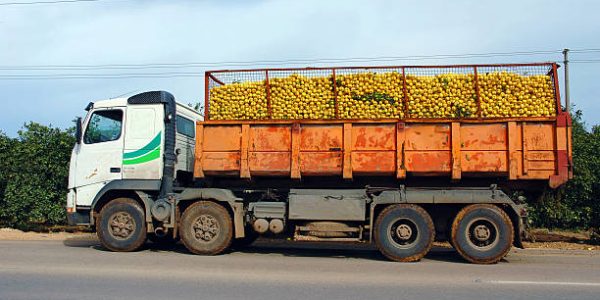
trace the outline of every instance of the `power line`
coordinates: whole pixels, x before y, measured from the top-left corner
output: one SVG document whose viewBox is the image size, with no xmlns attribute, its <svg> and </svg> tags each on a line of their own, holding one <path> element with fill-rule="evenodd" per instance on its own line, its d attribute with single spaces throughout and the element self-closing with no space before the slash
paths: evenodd
<svg viewBox="0 0 600 300">
<path fill-rule="evenodd" d="M 71 79 L 120 79 L 143 78 L 166 78 L 189 77 L 203 78 L 204 74 L 194 73 L 124 73 L 120 74 L 54 74 L 46 75 L 28 74 L 18 75 L 20 74 L 12 75 L 0 75 L 0 80 L 38 80 Z"/>
<path fill-rule="evenodd" d="M 578 49 L 580 50 L 575 49 L 573 50 L 569 50 L 570 52 L 575 53 L 583 53 L 596 52 L 600 52 L 600 49 Z"/>
<path fill-rule="evenodd" d="M 63 4 L 67 3 L 86 2 L 95 2 L 104 1 L 102 0 L 58 0 L 54 1 L 43 1 L 23 2 L 14 2 L 0 3 L 0 6 L 10 6 L 25 5 L 29 5 L 50 4 Z"/>
<path fill-rule="evenodd" d="M 502 52 L 459 54 L 431 55 L 405 56 L 356 57 L 346 58 L 326 58 L 271 60 L 239 61 L 203 62 L 161 63 L 135 64 L 114 64 L 92 65 L 28 65 L 14 66 L 6 65 L 0 66 L 0 70 L 11 71 L 20 71 L 24 70 L 35 71 L 72 70 L 104 70 L 127 69 L 154 69 L 177 68 L 196 68 L 220 66 L 245 66 L 268 65 L 294 65 L 312 63 L 333 63 L 356 62 L 374 62 L 407 61 L 432 60 L 447 59 L 481 58 L 496 57 L 527 56 L 545 54 L 558 54 L 563 50 L 542 50 L 540 51 Z"/>
<path fill-rule="evenodd" d="M 583 59 L 581 60 L 571 60 L 568 62 L 588 63 L 591 62 L 600 62 L 600 59 Z"/>
<path fill-rule="evenodd" d="M 17 66 L 0 66 L 0 70 L 19 71 L 45 71 L 68 70 L 76 71 L 95 70 L 130 69 L 163 69 L 196 68 L 214 66 L 256 66 L 257 64 L 268 65 L 286 65 L 313 63 L 372 62 L 377 62 L 403 60 L 455 59 L 466 58 L 493 57 L 520 56 L 560 53 L 560 50 L 543 50 L 539 51 L 504 52 L 486 53 L 456 54 L 418 56 L 404 56 L 398 57 L 390 56 L 369 58 L 365 57 L 330 59 L 299 59 L 275 60 L 204 63 L 182 63 L 138 64 L 82 65 L 56 65 L 22 66 L 19 70 Z M 173 78 L 188 77 L 203 78 L 202 72 L 191 72 L 163 71 L 165 72 L 111 73 L 93 73 L 35 74 L 0 74 L 0 80 L 50 80 L 83 79 L 121 79 L 144 78 Z M 583 59 L 579 60 L 570 60 L 574 63 L 596 63 L 600 61 L 595 59 Z M 589 52 L 600 52 L 600 49 L 581 49 L 570 51 Z"/>
</svg>

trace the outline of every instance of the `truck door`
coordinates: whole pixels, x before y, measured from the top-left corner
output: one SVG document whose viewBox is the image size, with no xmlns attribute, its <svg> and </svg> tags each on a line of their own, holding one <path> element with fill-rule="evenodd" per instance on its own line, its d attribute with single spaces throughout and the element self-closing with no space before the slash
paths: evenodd
<svg viewBox="0 0 600 300">
<path fill-rule="evenodd" d="M 162 179 L 164 133 L 163 132 L 164 124 L 163 120 L 164 116 L 164 109 L 163 105 L 151 104 L 138 104 L 128 106 L 123 154 L 123 179 Z"/>
<path fill-rule="evenodd" d="M 84 202 L 91 201 L 102 186 L 112 180 L 118 180 L 122 178 L 121 167 L 122 169 L 123 133 L 123 124 L 126 107 L 117 107 L 115 108 L 101 108 L 93 110 L 85 125 L 82 140 L 76 160 L 76 166 L 75 186 L 77 186 L 78 199 L 85 200 L 81 205 L 87 205 L 92 204 Z"/>
</svg>

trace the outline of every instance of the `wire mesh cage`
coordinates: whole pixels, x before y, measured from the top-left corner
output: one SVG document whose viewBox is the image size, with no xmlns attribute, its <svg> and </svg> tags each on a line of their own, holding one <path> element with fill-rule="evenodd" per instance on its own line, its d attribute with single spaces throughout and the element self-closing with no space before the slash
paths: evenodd
<svg viewBox="0 0 600 300">
<path fill-rule="evenodd" d="M 477 68 L 478 74 L 478 82 L 480 98 L 481 116 L 486 118 L 493 117 L 525 117 L 542 116 L 546 117 L 555 116 L 558 108 L 557 97 L 557 87 L 554 86 L 554 71 L 551 66 L 537 65 L 522 65 L 518 66 L 485 66 Z"/>
<path fill-rule="evenodd" d="M 266 80 L 265 71 L 233 71 L 219 73 L 218 77 L 211 75 L 207 76 L 208 80 L 207 105 L 209 109 L 206 114 L 208 119 L 217 120 L 250 120 L 269 119 L 267 100 Z"/>
<path fill-rule="evenodd" d="M 337 95 L 339 111 L 339 118 L 346 119 L 402 119 L 404 116 L 404 105 L 403 76 L 401 68 L 343 68 L 336 71 L 336 75 Z"/>
<path fill-rule="evenodd" d="M 333 79 L 333 71 L 325 69 L 305 69 L 301 70 L 278 70 L 268 71 L 269 81 L 268 80 L 269 98 L 269 102 L 272 119 L 332 119 L 336 118 L 336 110 L 335 91 Z"/>
<path fill-rule="evenodd" d="M 433 68 L 413 67 L 405 68 L 408 104 L 407 104 L 409 117 L 414 118 L 466 118 L 477 117 L 477 112 L 478 108 L 475 84 L 475 76 L 472 68 L 464 67 L 437 67 Z"/>
<path fill-rule="evenodd" d="M 315 120 L 338 119 L 454 119 L 522 117 L 553 117 L 560 111 L 556 81 L 556 64 L 550 63 L 533 64 L 438 66 L 358 67 L 269 69 L 222 71 L 206 71 L 206 117 L 211 120 L 288 120 L 311 119 Z"/>
</svg>

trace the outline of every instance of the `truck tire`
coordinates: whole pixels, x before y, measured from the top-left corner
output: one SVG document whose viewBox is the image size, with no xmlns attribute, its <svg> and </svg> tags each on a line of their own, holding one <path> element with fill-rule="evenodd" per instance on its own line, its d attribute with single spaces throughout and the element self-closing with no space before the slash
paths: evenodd
<svg viewBox="0 0 600 300">
<path fill-rule="evenodd" d="M 188 250 L 194 254 L 209 255 L 219 254 L 229 247 L 232 241 L 233 231 L 232 220 L 227 210 L 222 206 L 213 202 L 207 201 L 200 201 L 193 204 L 184 211 L 181 221 L 181 226 L 179 227 L 181 240 Z"/>
<path fill-rule="evenodd" d="M 466 260 L 472 263 L 483 264 L 492 264 L 496 263 L 506 256 L 510 250 L 513 242 L 514 234 L 512 222 L 507 214 L 495 205 L 485 204 L 475 204 L 464 207 L 457 215 L 452 225 L 452 244 L 461 256 Z"/>
<path fill-rule="evenodd" d="M 375 228 L 374 237 L 376 245 L 382 254 L 391 260 L 402 262 L 411 262 L 418 261 L 425 256 L 432 247 L 435 235 L 434 225 L 432 220 L 428 213 L 420 206 L 409 204 L 400 204 L 386 207 L 379 215 L 375 223 Z"/>
<path fill-rule="evenodd" d="M 110 250 L 120 252 L 128 252 L 137 250 L 143 245 L 146 239 L 146 224 L 144 211 L 140 204 L 134 200 L 129 198 L 119 198 L 111 201 L 103 207 L 98 217 L 96 224 L 96 229 L 98 237 L 102 245 Z"/>
</svg>

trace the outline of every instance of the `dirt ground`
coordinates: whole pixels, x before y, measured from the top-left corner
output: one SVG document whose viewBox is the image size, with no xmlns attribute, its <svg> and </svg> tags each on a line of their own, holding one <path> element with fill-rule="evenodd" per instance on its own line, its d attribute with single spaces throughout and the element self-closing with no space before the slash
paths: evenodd
<svg viewBox="0 0 600 300">
<path fill-rule="evenodd" d="M 593 245 L 587 244 L 582 240 L 587 237 L 583 233 L 561 232 L 549 232 L 546 230 L 537 229 L 532 232 L 536 237 L 536 242 L 524 242 L 525 248 L 548 249 L 573 250 L 579 250 L 600 251 L 600 245 Z M 47 240 L 64 240 L 68 239 L 95 240 L 96 236 L 95 233 L 77 232 L 50 232 L 46 233 L 32 232 L 25 232 L 20 230 L 8 228 L 0 228 L 0 241 L 5 240 L 28 240 L 32 241 Z M 448 243 L 437 242 L 433 245 L 443 248 L 452 248 Z"/>
<path fill-rule="evenodd" d="M 0 228 L 0 240 L 63 240 L 76 238 L 79 239 L 95 239 L 96 235 L 93 233 L 71 232 L 51 232 L 47 233 L 31 232 L 25 232 L 17 229 L 7 228 Z"/>
</svg>

